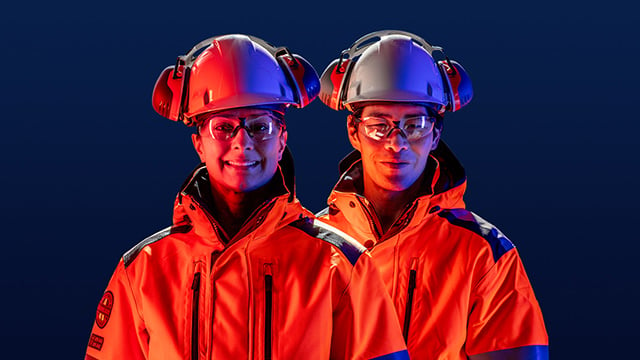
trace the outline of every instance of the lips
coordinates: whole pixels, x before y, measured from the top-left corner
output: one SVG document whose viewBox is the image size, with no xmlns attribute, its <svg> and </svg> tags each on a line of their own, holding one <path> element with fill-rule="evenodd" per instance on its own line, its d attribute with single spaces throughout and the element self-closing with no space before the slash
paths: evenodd
<svg viewBox="0 0 640 360">
<path fill-rule="evenodd" d="M 382 160 L 378 161 L 383 165 L 392 169 L 400 169 L 402 168 L 410 165 L 410 163 L 411 162 L 398 159 L 386 159 Z"/>
<path fill-rule="evenodd" d="M 411 161 L 400 159 L 381 159 L 383 160 L 379 160 L 379 162 L 393 164 L 409 164 L 410 162 Z"/>
<path fill-rule="evenodd" d="M 230 166 L 236 168 L 247 169 L 252 168 L 258 165 L 260 161 L 239 160 L 225 160 L 224 163 L 226 166 Z"/>
</svg>

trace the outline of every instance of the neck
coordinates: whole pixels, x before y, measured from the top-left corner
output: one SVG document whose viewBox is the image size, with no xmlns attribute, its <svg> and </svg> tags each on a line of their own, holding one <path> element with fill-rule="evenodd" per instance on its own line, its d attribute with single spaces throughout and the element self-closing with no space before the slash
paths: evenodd
<svg viewBox="0 0 640 360">
<path fill-rule="evenodd" d="M 213 205 L 216 215 L 216 219 L 225 232 L 229 240 L 233 239 L 238 233 L 244 224 L 258 207 L 269 198 L 268 185 L 265 185 L 255 190 L 246 192 L 239 192 L 218 186 L 216 182 L 211 179 L 213 200 Z"/>
<path fill-rule="evenodd" d="M 363 194 L 372 205 L 382 228 L 382 234 L 386 233 L 396 220 L 401 215 L 407 204 L 415 199 L 419 191 L 422 180 L 422 176 L 415 181 L 411 186 L 406 189 L 398 191 L 394 191 L 381 188 L 365 177 L 364 182 L 364 190 Z"/>
</svg>

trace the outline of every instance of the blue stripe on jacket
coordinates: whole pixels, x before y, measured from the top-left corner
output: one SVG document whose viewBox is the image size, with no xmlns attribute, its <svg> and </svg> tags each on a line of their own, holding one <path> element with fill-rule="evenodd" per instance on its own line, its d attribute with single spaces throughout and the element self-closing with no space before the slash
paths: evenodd
<svg viewBox="0 0 640 360">
<path fill-rule="evenodd" d="M 549 360 L 548 346 L 544 345 L 533 345 L 531 346 L 526 346 L 490 352 L 469 356 L 470 360 Z"/>
<path fill-rule="evenodd" d="M 345 256 L 349 260 L 352 265 L 355 265 L 360 256 L 366 251 L 366 248 L 350 236 L 331 226 L 318 220 L 308 218 L 304 218 L 289 224 L 303 231 L 309 235 L 330 243 L 337 247 Z"/>
<path fill-rule="evenodd" d="M 407 350 L 404 350 L 396 352 L 377 357 L 370 359 L 373 360 L 409 360 L 409 355 Z"/>
<path fill-rule="evenodd" d="M 451 209 L 440 212 L 439 215 L 447 220 L 453 225 L 462 227 L 475 233 L 484 238 L 489 244 L 492 250 L 494 261 L 498 261 L 500 257 L 515 247 L 511 241 L 499 230 L 493 225 L 474 213 L 465 209 Z"/>
</svg>

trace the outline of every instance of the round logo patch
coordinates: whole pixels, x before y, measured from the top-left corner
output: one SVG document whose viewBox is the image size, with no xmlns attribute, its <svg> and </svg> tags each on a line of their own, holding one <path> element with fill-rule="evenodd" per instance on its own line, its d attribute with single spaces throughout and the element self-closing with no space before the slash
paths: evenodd
<svg viewBox="0 0 640 360">
<path fill-rule="evenodd" d="M 107 291 L 103 296 L 98 306 L 95 323 L 100 328 L 104 328 L 107 324 L 113 307 L 114 301 L 114 297 L 111 291 Z"/>
</svg>

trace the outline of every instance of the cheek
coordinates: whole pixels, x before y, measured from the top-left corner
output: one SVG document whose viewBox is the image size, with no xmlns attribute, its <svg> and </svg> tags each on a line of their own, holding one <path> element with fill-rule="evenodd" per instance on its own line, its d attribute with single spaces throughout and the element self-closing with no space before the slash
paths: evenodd
<svg viewBox="0 0 640 360">
<path fill-rule="evenodd" d="M 264 160 L 265 163 L 270 164 L 277 164 L 280 158 L 282 148 L 279 141 L 274 141 L 272 142 L 264 143 L 255 148 L 260 154 L 260 155 Z"/>
<path fill-rule="evenodd" d="M 373 155 L 374 153 L 380 149 L 383 149 L 382 142 L 379 142 L 369 138 L 365 136 L 360 136 L 359 147 L 358 151 L 359 150 L 364 157 L 366 153 L 368 155 Z"/>
<path fill-rule="evenodd" d="M 207 163 L 209 166 L 213 166 L 214 164 L 219 163 L 222 156 L 226 151 L 223 143 L 219 142 L 203 142 L 203 155 L 201 155 L 201 159 L 204 158 L 203 161 Z"/>
<path fill-rule="evenodd" d="M 432 132 L 431 134 L 426 137 L 420 141 L 417 141 L 411 144 L 411 147 L 413 151 L 419 154 L 428 154 L 431 150 L 432 147 L 434 143 L 434 137 Z"/>
<path fill-rule="evenodd" d="M 419 169 L 424 169 L 428 159 L 431 148 L 433 144 L 431 136 L 429 137 L 422 142 L 411 145 L 411 150 L 415 155 L 417 160 L 416 164 Z"/>
</svg>

